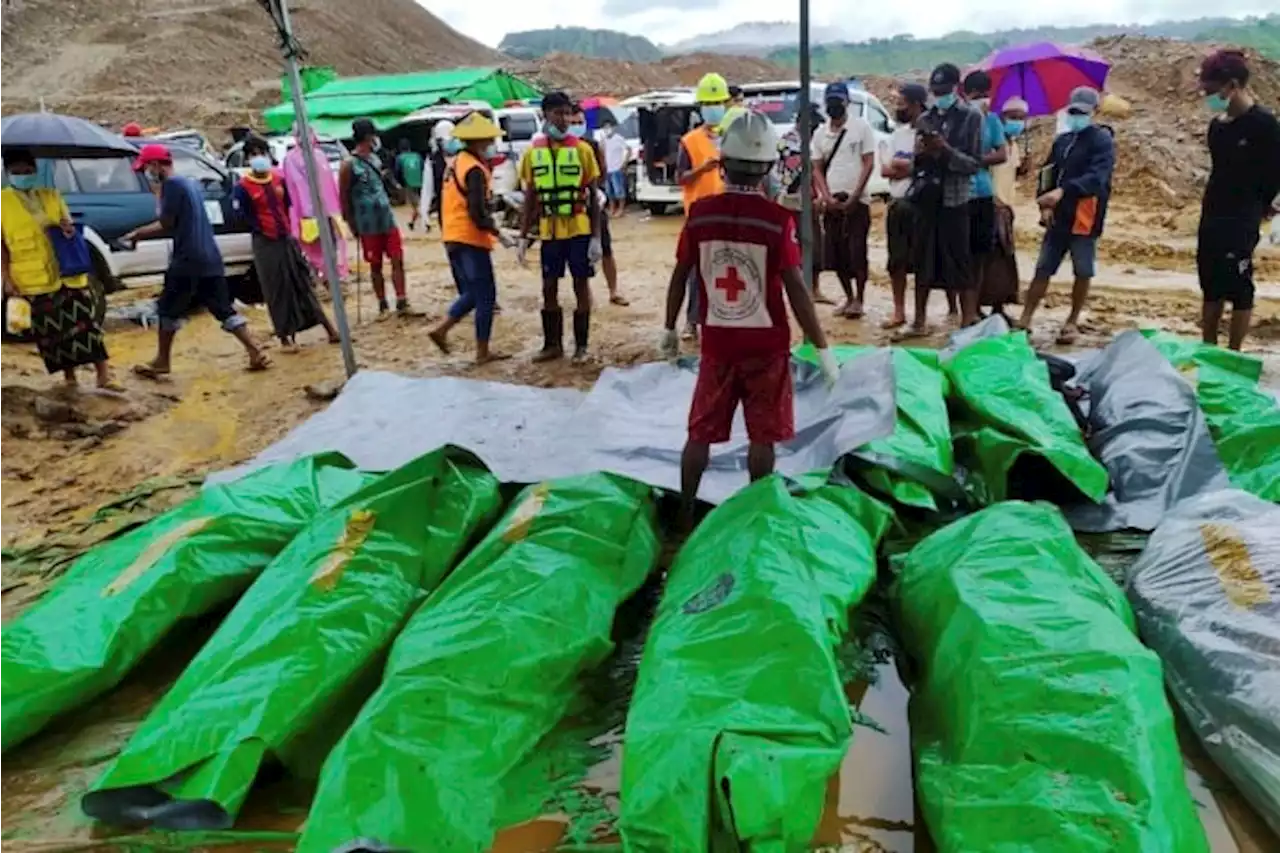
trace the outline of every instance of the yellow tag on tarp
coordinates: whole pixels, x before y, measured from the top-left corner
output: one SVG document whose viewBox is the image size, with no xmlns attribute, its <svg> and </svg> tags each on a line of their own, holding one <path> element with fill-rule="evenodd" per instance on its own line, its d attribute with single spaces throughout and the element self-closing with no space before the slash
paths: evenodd
<svg viewBox="0 0 1280 853">
<path fill-rule="evenodd" d="M 351 512 L 334 549 L 317 568 L 308 582 L 319 591 L 328 592 L 335 588 L 356 550 L 362 546 L 375 525 L 376 515 L 372 510 L 358 509 Z"/>
<path fill-rule="evenodd" d="M 26 299 L 19 297 L 7 297 L 6 302 L 6 327 L 9 334 L 17 335 L 30 330 L 32 322 L 30 304 Z"/>
<path fill-rule="evenodd" d="M 527 536 L 536 517 L 545 504 L 550 490 L 549 483 L 541 483 L 529 491 L 521 502 L 512 513 L 502 537 L 505 542 L 512 543 L 522 540 Z"/>
<path fill-rule="evenodd" d="M 1247 545 L 1238 529 L 1233 525 L 1222 523 L 1202 523 L 1199 528 L 1206 554 L 1217 575 L 1230 602 L 1237 607 L 1247 609 L 1271 602 L 1271 593 L 1265 581 L 1252 561 Z"/>
<path fill-rule="evenodd" d="M 213 522 L 216 517 L 211 516 L 193 519 L 174 528 L 155 539 L 110 583 L 102 590 L 101 597 L 112 597 L 122 592 L 156 563 L 175 545 L 182 540 L 203 530 Z"/>
</svg>

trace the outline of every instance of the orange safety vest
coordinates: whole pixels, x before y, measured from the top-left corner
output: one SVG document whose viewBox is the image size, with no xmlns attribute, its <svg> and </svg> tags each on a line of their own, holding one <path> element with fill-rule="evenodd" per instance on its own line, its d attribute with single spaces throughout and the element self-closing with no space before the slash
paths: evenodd
<svg viewBox="0 0 1280 853">
<path fill-rule="evenodd" d="M 697 169 L 706 162 L 720 158 L 719 151 L 713 140 L 702 126 L 688 132 L 682 137 L 681 142 L 689 156 L 692 169 Z M 687 215 L 691 205 L 700 198 L 724 193 L 724 183 L 720 171 L 716 169 L 704 173 L 692 182 L 682 186 L 683 206 Z"/>
<path fill-rule="evenodd" d="M 495 240 L 494 235 L 478 228 L 469 214 L 466 183 L 469 172 L 476 168 L 481 169 L 484 179 L 486 200 L 489 194 L 492 178 L 490 169 L 482 161 L 469 151 L 464 150 L 456 156 L 443 181 L 442 201 L 443 243 L 460 243 L 488 250 L 493 250 Z"/>
</svg>

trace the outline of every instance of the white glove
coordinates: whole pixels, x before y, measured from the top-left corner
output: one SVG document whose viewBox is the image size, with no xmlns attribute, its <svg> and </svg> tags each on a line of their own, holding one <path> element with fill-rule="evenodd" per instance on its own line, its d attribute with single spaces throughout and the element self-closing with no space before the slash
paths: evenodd
<svg viewBox="0 0 1280 853">
<path fill-rule="evenodd" d="M 833 389 L 839 379 L 840 370 L 836 358 L 828 348 L 817 349 L 821 370 L 828 389 Z"/>
<path fill-rule="evenodd" d="M 592 237 L 589 244 L 588 253 L 588 260 L 592 263 L 597 263 L 602 259 L 603 253 L 601 241 L 599 237 Z"/>
<path fill-rule="evenodd" d="M 679 355 L 679 335 L 675 329 L 664 329 L 661 336 L 659 344 L 659 355 L 673 365 L 677 360 Z"/>
<path fill-rule="evenodd" d="M 517 241 L 513 238 L 504 232 L 500 231 L 497 234 L 497 240 L 504 248 L 509 249 L 516 247 Z"/>
<path fill-rule="evenodd" d="M 521 236 L 516 242 L 517 260 L 520 266 L 527 267 L 527 253 L 530 243 L 527 237 Z"/>
</svg>

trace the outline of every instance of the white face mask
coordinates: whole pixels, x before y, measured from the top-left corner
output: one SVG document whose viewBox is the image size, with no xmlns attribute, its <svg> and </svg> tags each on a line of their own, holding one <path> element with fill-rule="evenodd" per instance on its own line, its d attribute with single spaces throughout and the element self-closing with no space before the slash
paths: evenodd
<svg viewBox="0 0 1280 853">
<path fill-rule="evenodd" d="M 604 137 L 608 138 L 612 136 L 614 132 L 613 128 L 608 126 L 602 127 L 602 133 Z"/>
</svg>

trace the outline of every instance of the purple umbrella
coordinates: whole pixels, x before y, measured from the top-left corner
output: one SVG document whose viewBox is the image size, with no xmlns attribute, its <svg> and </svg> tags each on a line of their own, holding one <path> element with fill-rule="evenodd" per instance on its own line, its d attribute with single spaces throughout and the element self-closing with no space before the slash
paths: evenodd
<svg viewBox="0 0 1280 853">
<path fill-rule="evenodd" d="M 1029 116 L 1053 114 L 1067 105 L 1071 91 L 1078 86 L 1088 86 L 1101 91 L 1111 66 L 1103 57 L 1089 50 L 1074 46 L 1061 46 L 1049 41 L 1011 46 L 996 50 L 976 67 L 988 71 L 992 79 L 992 107 L 997 110 L 1011 97 L 1021 97 L 1029 104 Z"/>
</svg>

